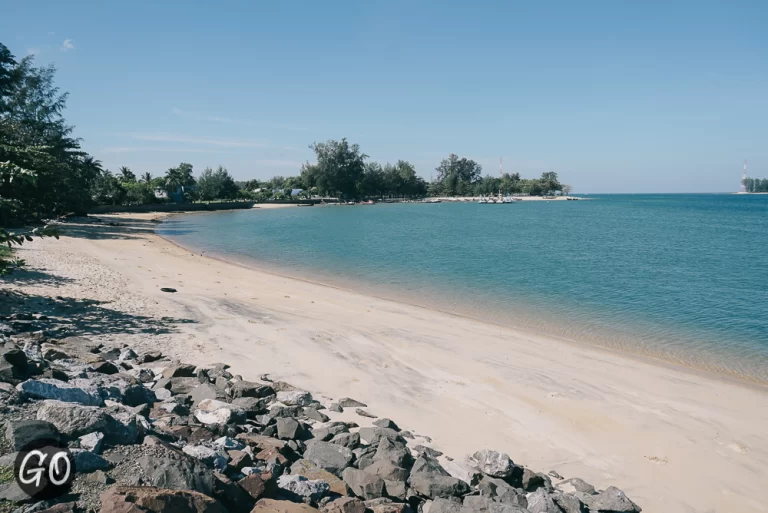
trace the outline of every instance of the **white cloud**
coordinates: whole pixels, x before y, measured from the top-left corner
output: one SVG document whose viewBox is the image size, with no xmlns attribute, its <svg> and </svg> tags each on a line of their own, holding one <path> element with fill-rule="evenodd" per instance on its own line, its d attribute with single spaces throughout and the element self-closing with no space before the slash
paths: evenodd
<svg viewBox="0 0 768 513">
<path fill-rule="evenodd" d="M 73 39 L 65 39 L 62 44 L 60 48 L 61 51 L 64 52 L 75 49 L 75 46 L 72 40 Z"/>
<path fill-rule="evenodd" d="M 190 119 L 194 119 L 200 121 L 207 121 L 230 124 L 267 128 L 274 128 L 292 131 L 307 131 L 308 128 L 292 125 L 270 125 L 242 119 L 238 119 L 224 116 L 204 114 L 200 113 L 187 111 L 174 107 L 170 110 L 174 115 Z"/>
<path fill-rule="evenodd" d="M 184 148 L 160 147 L 130 147 L 124 146 L 122 147 L 107 147 L 102 149 L 101 152 L 106 154 L 117 153 L 134 153 L 157 152 L 180 153 L 229 153 L 224 150 L 216 149 Z"/>
<path fill-rule="evenodd" d="M 206 145 L 231 148 L 264 148 L 268 146 L 267 142 L 254 140 L 234 139 L 228 139 L 190 136 L 182 134 L 162 133 L 131 133 L 127 134 L 131 139 L 144 141 L 167 142 L 173 142 L 198 145 Z"/>
</svg>

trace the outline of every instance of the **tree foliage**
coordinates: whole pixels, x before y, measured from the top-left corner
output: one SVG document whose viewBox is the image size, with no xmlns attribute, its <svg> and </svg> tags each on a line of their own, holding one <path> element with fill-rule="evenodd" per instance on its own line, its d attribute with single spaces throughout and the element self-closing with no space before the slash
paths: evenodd
<svg viewBox="0 0 768 513">
<path fill-rule="evenodd" d="M 768 178 L 763 178 L 765 179 L 747 177 L 744 181 L 745 188 L 746 192 L 753 193 L 764 193 L 768 192 Z"/>
<path fill-rule="evenodd" d="M 200 199 L 208 201 L 216 199 L 233 199 L 237 197 L 239 193 L 239 188 L 225 167 L 219 166 L 215 171 L 209 167 L 205 169 L 197 179 L 197 193 Z"/>
</svg>

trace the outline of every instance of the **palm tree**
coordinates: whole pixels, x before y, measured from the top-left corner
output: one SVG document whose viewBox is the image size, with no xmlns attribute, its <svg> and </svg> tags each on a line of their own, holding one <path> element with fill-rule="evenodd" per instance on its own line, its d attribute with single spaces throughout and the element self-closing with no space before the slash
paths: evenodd
<svg viewBox="0 0 768 513">
<path fill-rule="evenodd" d="M 153 178 L 150 172 L 146 172 L 141 176 L 141 180 L 143 183 L 150 184 Z"/>
<path fill-rule="evenodd" d="M 121 166 L 119 169 L 120 177 L 120 182 L 135 182 L 136 178 L 135 174 L 131 171 L 129 167 L 125 166 Z"/>
</svg>

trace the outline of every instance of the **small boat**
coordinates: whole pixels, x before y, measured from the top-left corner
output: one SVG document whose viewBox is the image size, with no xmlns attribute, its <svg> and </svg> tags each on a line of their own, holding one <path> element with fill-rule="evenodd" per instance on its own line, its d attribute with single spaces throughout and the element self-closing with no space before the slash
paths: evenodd
<svg viewBox="0 0 768 513">
<path fill-rule="evenodd" d="M 374 205 L 375 203 L 375 202 L 371 200 L 366 200 L 368 201 L 364 201 L 360 202 L 360 205 Z"/>
<path fill-rule="evenodd" d="M 441 200 L 436 198 L 432 198 L 425 201 L 427 203 L 441 203 Z"/>
</svg>

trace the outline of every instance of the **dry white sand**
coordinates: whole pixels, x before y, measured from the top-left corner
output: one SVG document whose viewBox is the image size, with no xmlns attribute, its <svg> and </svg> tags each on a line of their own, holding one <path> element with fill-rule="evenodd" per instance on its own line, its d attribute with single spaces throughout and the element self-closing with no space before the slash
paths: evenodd
<svg viewBox="0 0 768 513">
<path fill-rule="evenodd" d="M 152 234 L 148 215 L 116 218 L 125 226 L 69 227 L 77 237 L 38 241 L 24 247 L 20 254 L 40 273 L 35 280 L 16 279 L 4 286 L 42 295 L 91 298 L 110 302 L 103 306 L 130 316 L 175 317 L 195 322 L 178 324 L 175 333 L 153 336 L 113 333 L 101 336 L 153 347 L 192 363 L 227 362 L 248 380 L 265 372 L 327 397 L 351 396 L 368 403 L 370 412 L 396 420 L 403 428 L 433 437 L 435 447 L 455 456 L 486 447 L 505 451 L 517 462 L 538 471 L 555 470 L 565 477 L 580 477 L 600 488 L 616 484 L 648 512 L 768 512 L 768 394 L 765 388 L 734 383 L 585 346 L 571 344 L 460 317 L 232 265 L 190 253 Z M 161 293 L 160 287 L 176 287 L 176 294 Z"/>
</svg>

